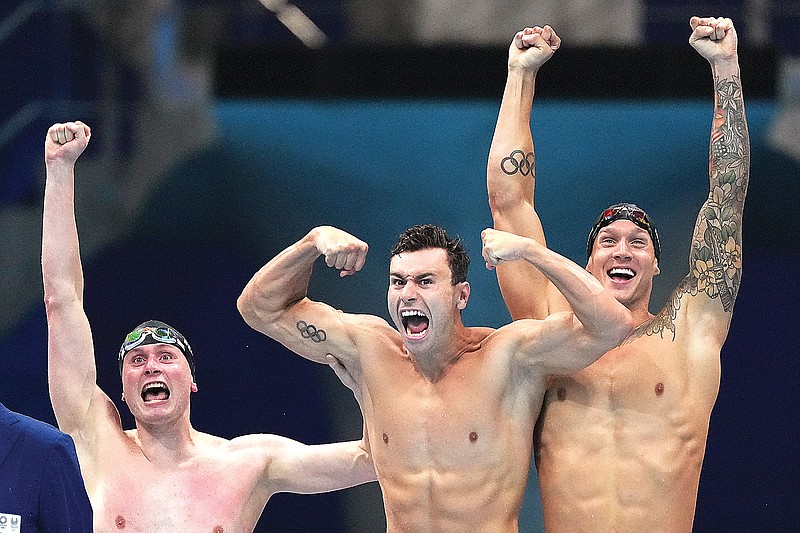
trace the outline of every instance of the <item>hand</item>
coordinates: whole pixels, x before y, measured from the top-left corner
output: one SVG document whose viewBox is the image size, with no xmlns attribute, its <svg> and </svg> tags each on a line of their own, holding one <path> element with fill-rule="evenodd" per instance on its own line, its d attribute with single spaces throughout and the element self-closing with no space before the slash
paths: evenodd
<svg viewBox="0 0 800 533">
<path fill-rule="evenodd" d="M 482 254 L 486 263 L 486 267 L 491 270 L 504 261 L 514 261 L 522 258 L 525 246 L 530 243 L 530 239 L 506 232 L 498 230 L 487 228 L 481 234 L 483 246 Z"/>
<path fill-rule="evenodd" d="M 561 39 L 548 24 L 543 27 L 538 26 L 528 27 L 516 34 L 509 48 L 509 58 L 508 63 L 509 69 L 521 69 L 527 72 L 535 73 L 553 54 L 560 47 Z"/>
<path fill-rule="evenodd" d="M 50 127 L 47 133 L 45 141 L 45 159 L 46 163 L 54 162 L 58 161 L 73 164 L 83 152 L 88 144 L 91 136 L 91 132 L 90 127 L 79 121 L 74 122 L 58 123 Z"/>
<path fill-rule="evenodd" d="M 320 254 L 324 255 L 326 266 L 340 270 L 340 278 L 354 274 L 363 268 L 368 250 L 368 245 L 359 239 L 337 228 L 329 226 L 323 226 L 315 229 L 314 242 Z"/>
<path fill-rule="evenodd" d="M 710 17 L 702 18 L 694 16 L 689 20 L 692 31 L 689 42 L 700 54 L 711 63 L 720 60 L 737 60 L 737 35 L 732 22 L 730 18 L 718 18 Z"/>
</svg>

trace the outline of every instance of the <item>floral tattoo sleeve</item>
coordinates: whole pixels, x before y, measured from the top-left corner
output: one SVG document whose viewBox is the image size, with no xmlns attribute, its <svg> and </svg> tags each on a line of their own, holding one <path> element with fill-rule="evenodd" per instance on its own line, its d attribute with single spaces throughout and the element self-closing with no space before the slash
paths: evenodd
<svg viewBox="0 0 800 533">
<path fill-rule="evenodd" d="M 696 221 L 689 260 L 689 273 L 671 296 L 662 312 L 651 321 L 645 324 L 639 334 L 663 333 L 666 328 L 675 334 L 674 320 L 680 307 L 681 299 L 684 294 L 696 295 L 703 293 L 711 299 L 719 299 L 725 313 L 731 313 L 739 289 L 742 263 L 742 214 L 749 180 L 750 148 L 740 77 L 734 77 L 715 80 L 715 107 L 711 133 L 709 163 L 710 190 L 708 198 L 702 207 Z"/>
</svg>

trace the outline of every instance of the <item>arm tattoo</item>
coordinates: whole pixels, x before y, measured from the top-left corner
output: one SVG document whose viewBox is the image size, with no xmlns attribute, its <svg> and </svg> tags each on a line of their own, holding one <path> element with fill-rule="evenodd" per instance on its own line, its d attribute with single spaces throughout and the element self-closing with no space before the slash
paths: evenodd
<svg viewBox="0 0 800 533">
<path fill-rule="evenodd" d="M 662 334 L 668 329 L 675 336 L 675 319 L 684 294 L 696 295 L 703 292 L 711 299 L 719 298 L 725 312 L 731 313 L 740 286 L 742 259 L 742 216 L 749 179 L 750 147 L 740 78 L 715 79 L 716 100 L 711 135 L 709 161 L 710 192 L 698 215 L 693 236 L 689 261 L 690 272 L 681 282 L 659 314 L 641 325 L 631 334 L 630 339 L 643 335 Z"/>
<path fill-rule="evenodd" d="M 296 323 L 296 327 L 300 333 L 301 337 L 304 339 L 309 339 L 316 343 L 324 342 L 326 339 L 326 332 L 322 329 L 317 329 L 313 324 L 309 324 L 301 320 Z"/>
<path fill-rule="evenodd" d="M 506 157 L 501 160 L 500 167 L 503 172 L 508 175 L 513 175 L 519 173 L 525 176 L 534 173 L 535 165 L 534 153 L 532 151 L 526 154 L 523 150 L 514 150 Z"/>
<path fill-rule="evenodd" d="M 749 178 L 750 148 L 740 78 L 734 77 L 730 79 L 716 80 L 716 106 L 710 144 L 710 194 L 700 212 L 695 229 L 690 256 L 690 273 L 683 286 L 693 294 L 704 291 L 709 298 L 720 298 L 725 312 L 731 312 L 738 292 L 741 274 L 742 216 Z"/>
</svg>

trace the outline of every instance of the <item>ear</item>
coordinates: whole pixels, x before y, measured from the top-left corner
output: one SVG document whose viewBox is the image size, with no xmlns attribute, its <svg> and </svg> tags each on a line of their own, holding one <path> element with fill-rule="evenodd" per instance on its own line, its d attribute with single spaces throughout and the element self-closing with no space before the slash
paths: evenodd
<svg viewBox="0 0 800 533">
<path fill-rule="evenodd" d="M 470 293 L 470 286 L 468 282 L 462 282 L 458 293 L 458 297 L 457 308 L 461 310 L 465 309 L 467 305 Z"/>
<path fill-rule="evenodd" d="M 196 392 L 198 391 L 198 387 L 196 383 L 193 380 L 191 387 L 191 392 Z"/>
<path fill-rule="evenodd" d="M 653 275 L 655 276 L 659 274 L 660 274 L 660 269 L 658 263 L 658 259 L 655 259 L 654 257 L 654 270 Z"/>
<path fill-rule="evenodd" d="M 124 391 L 121 396 L 121 400 L 124 402 L 126 402 Z"/>
</svg>

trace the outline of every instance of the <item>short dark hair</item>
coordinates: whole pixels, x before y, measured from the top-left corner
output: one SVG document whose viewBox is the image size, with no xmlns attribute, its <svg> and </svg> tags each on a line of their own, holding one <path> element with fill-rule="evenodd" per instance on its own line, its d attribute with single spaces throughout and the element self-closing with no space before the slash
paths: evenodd
<svg viewBox="0 0 800 533">
<path fill-rule="evenodd" d="M 466 281 L 470 258 L 459 236 L 450 238 L 444 229 L 436 225 L 427 224 L 410 227 L 398 236 L 398 240 L 392 248 L 390 254 L 390 258 L 401 253 L 417 251 L 430 248 L 439 248 L 447 251 L 448 263 L 451 273 L 451 284 L 454 285 Z"/>
</svg>

